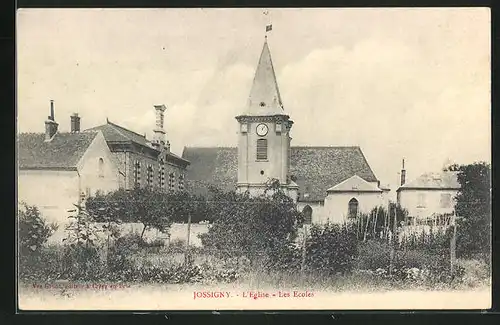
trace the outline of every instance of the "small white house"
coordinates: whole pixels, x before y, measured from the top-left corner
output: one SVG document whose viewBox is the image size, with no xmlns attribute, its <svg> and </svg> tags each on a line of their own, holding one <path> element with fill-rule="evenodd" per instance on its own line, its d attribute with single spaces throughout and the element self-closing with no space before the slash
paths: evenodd
<svg viewBox="0 0 500 325">
<path fill-rule="evenodd" d="M 362 213 L 370 213 L 372 209 L 378 206 L 386 206 L 388 202 L 383 190 L 373 183 L 368 182 L 356 175 L 328 189 L 324 208 L 330 222 L 339 223 L 351 218 L 355 218 Z"/>
<path fill-rule="evenodd" d="M 439 173 L 427 173 L 408 183 L 403 184 L 397 191 L 397 198 L 398 202 L 403 208 L 407 209 L 410 217 L 418 219 L 423 219 L 431 217 L 432 215 L 449 214 L 453 213 L 455 205 L 455 197 L 460 187 L 457 177 L 457 172 L 451 171 L 443 171 Z"/>
<path fill-rule="evenodd" d="M 50 240 L 60 240 L 64 233 L 64 229 L 68 222 L 68 210 L 75 209 L 74 205 L 80 202 L 97 191 L 107 192 L 118 188 L 118 173 L 112 159 L 112 155 L 101 132 L 79 132 L 79 117 L 72 116 L 72 132 L 60 133 L 57 129 L 58 124 L 54 121 L 52 109 L 52 114 L 46 122 L 46 133 L 23 133 L 18 135 L 18 179 L 17 186 L 18 201 L 37 206 L 47 221 L 58 223 L 59 229 Z"/>
</svg>

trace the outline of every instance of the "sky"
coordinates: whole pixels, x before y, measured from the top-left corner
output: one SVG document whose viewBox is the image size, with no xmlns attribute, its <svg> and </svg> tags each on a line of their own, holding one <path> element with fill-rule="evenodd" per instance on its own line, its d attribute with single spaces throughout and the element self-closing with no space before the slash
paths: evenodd
<svg viewBox="0 0 500 325">
<path fill-rule="evenodd" d="M 292 145 L 327 146 L 359 145 L 378 179 L 395 189 L 403 157 L 409 181 L 423 173 L 439 171 L 445 162 L 467 163 L 491 160 L 490 12 L 488 8 L 446 8 L 268 9 L 269 15 L 263 15 L 264 9 L 18 9 L 17 24 L 17 132 L 43 132 L 52 99 L 55 106 L 55 117 L 61 131 L 70 131 L 70 113 L 79 112 L 83 129 L 106 123 L 106 119 L 151 137 L 155 121 L 153 105 L 166 104 L 165 127 L 173 152 L 181 155 L 184 146 L 236 146 L 238 125 L 235 117 L 244 110 L 263 43 L 266 24 L 272 23 L 273 28 L 267 37 L 285 111 L 294 122 L 291 133 Z"/>
</svg>

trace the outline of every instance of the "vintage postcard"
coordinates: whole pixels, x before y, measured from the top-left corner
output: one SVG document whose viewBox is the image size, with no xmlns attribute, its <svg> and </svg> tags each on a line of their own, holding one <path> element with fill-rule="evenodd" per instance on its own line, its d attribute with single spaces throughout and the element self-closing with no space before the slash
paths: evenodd
<svg viewBox="0 0 500 325">
<path fill-rule="evenodd" d="M 274 8 L 194 9 L 24 9 L 17 11 L 17 176 L 18 306 L 20 310 L 283 310 L 487 309 L 491 307 L 491 223 L 490 10 L 485 8 L 389 8 L 327 9 Z"/>
</svg>

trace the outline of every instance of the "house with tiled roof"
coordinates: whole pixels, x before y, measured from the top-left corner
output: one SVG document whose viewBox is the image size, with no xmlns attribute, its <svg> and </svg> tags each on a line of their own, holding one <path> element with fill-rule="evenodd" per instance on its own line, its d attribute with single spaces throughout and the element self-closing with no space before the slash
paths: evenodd
<svg viewBox="0 0 500 325">
<path fill-rule="evenodd" d="M 387 204 L 386 195 L 389 189 L 381 189 L 379 182 L 359 146 L 292 146 L 290 133 L 294 123 L 284 109 L 272 61 L 268 43 L 266 38 L 257 66 L 247 103 L 241 114 L 235 117 L 238 123 L 238 147 L 185 147 L 182 156 L 191 163 L 187 170 L 187 178 L 186 185 L 188 190 L 200 194 L 205 194 L 211 185 L 227 191 L 233 190 L 258 195 L 263 193 L 269 180 L 277 180 L 284 192 L 297 202 L 298 208 L 306 213 L 312 222 L 323 222 L 329 220 L 333 222 L 345 220 L 349 215 L 356 217 L 360 212 L 369 212 L 374 206 Z"/>
<path fill-rule="evenodd" d="M 452 214 L 455 207 L 455 197 L 461 187 L 458 181 L 457 172 L 444 169 L 442 171 L 425 173 L 410 182 L 406 182 L 405 177 L 406 173 L 403 162 L 401 185 L 397 190 L 397 202 L 408 211 L 409 215 L 413 220 L 429 218 L 437 215 Z"/>
<path fill-rule="evenodd" d="M 71 132 L 59 132 L 58 125 L 54 117 L 54 106 L 51 100 L 51 114 L 45 122 L 45 133 L 20 133 L 17 138 L 18 178 L 17 188 L 18 200 L 37 206 L 48 220 L 59 224 L 59 232 L 53 236 L 53 240 L 60 239 L 64 226 L 68 221 L 68 210 L 73 209 L 75 205 L 97 191 L 107 192 L 118 188 L 117 176 L 118 172 L 113 162 L 112 155 L 101 132 L 97 131 L 80 132 L 80 117 L 76 114 L 71 117 Z"/>
<path fill-rule="evenodd" d="M 164 120 L 164 112 L 166 108 L 163 104 L 154 106 L 156 114 L 156 125 L 154 129 L 154 139 L 151 141 L 147 139 L 145 135 L 140 134 L 107 120 L 105 124 L 88 129 L 88 131 L 98 131 L 102 132 L 111 152 L 113 156 L 114 162 L 118 169 L 118 182 L 120 188 L 130 189 L 136 186 L 159 188 L 166 190 L 183 190 L 185 180 L 186 168 L 189 164 L 189 161 L 177 155 L 170 151 L 170 143 L 165 138 L 166 133 L 163 128 Z"/>
</svg>

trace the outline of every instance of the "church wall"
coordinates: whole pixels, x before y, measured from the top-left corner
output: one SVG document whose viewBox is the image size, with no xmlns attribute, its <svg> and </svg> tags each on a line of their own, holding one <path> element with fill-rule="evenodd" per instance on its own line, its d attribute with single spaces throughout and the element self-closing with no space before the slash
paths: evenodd
<svg viewBox="0 0 500 325">
<path fill-rule="evenodd" d="M 384 203 L 382 195 L 376 192 L 367 192 L 365 193 L 329 193 L 325 200 L 325 217 L 331 221 L 331 222 L 338 223 L 345 221 L 347 217 L 349 201 L 354 197 L 358 202 L 358 213 L 369 213 L 374 208 L 383 204 Z"/>
<path fill-rule="evenodd" d="M 324 202 L 299 202 L 301 201 L 297 202 L 297 208 L 301 213 L 306 206 L 310 206 L 312 209 L 312 222 L 313 224 L 317 224 L 326 223 L 327 221 L 327 216 L 325 212 Z"/>
</svg>

